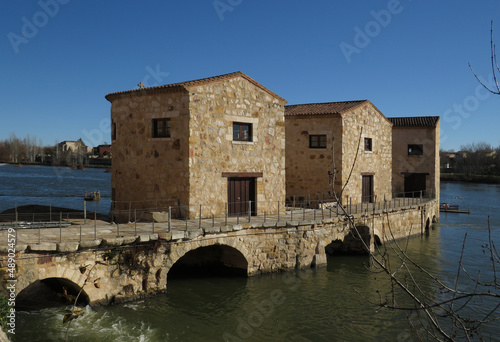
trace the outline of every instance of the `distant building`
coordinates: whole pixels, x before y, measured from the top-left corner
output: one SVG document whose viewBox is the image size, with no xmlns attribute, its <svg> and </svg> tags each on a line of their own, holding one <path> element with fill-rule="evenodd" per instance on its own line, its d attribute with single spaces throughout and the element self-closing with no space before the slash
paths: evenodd
<svg viewBox="0 0 500 342">
<path fill-rule="evenodd" d="M 101 156 L 106 156 L 110 157 L 112 153 L 112 145 L 110 144 L 106 144 L 102 145 L 98 145 L 97 147 L 94 147 L 93 151 L 94 155 Z"/>
<path fill-rule="evenodd" d="M 441 168 L 442 172 L 449 172 L 447 173 L 457 172 L 457 168 L 463 161 L 463 160 L 467 158 L 467 152 L 460 151 L 456 152 L 448 152 L 444 151 L 440 153 L 440 158 Z"/>
<path fill-rule="evenodd" d="M 85 154 L 92 153 L 92 148 L 85 145 L 85 144 L 81 139 L 77 141 L 63 141 L 57 144 L 58 150 L 63 153 L 67 153 L 67 152 L 75 154 L 80 153 Z"/>
</svg>

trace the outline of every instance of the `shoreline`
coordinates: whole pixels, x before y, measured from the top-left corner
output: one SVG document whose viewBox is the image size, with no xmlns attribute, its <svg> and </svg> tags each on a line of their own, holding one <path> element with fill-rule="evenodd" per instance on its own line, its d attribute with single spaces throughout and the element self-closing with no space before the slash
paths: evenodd
<svg viewBox="0 0 500 342">
<path fill-rule="evenodd" d="M 500 176 L 488 175 L 474 175 L 468 176 L 463 174 L 449 173 L 440 173 L 440 180 L 443 182 L 456 182 L 471 183 L 494 184 L 500 184 Z"/>
<path fill-rule="evenodd" d="M 16 218 L 20 221 L 30 221 L 35 213 L 36 214 L 37 222 L 51 221 L 52 218 L 59 222 L 59 215 L 64 214 L 64 219 L 73 218 L 83 218 L 83 210 L 53 206 L 52 207 L 44 205 L 24 205 L 18 207 L 5 210 L 0 213 L 0 222 L 14 222 Z M 95 213 L 97 219 L 104 221 L 109 221 L 109 214 Z M 88 211 L 87 212 L 89 219 L 94 218 L 94 212 Z"/>
<path fill-rule="evenodd" d="M 5 164 L 13 166 L 20 166 L 18 167 L 27 166 L 36 166 L 57 167 L 66 167 L 71 169 L 76 168 L 74 169 L 78 169 L 78 165 L 56 165 L 38 162 L 23 162 L 19 163 L 11 162 L 4 162 L 0 161 L 0 164 Z M 107 169 L 111 169 L 111 165 L 83 165 L 84 168 Z"/>
</svg>

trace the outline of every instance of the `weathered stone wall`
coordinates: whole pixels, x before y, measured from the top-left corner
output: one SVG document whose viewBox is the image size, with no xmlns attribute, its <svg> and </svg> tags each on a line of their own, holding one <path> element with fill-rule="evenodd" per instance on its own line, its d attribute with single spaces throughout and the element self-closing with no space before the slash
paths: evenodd
<svg viewBox="0 0 500 342">
<path fill-rule="evenodd" d="M 262 172 L 263 176 L 256 179 L 257 213 L 269 212 L 277 212 L 279 200 L 282 204 L 285 198 L 285 148 L 284 101 L 277 98 L 242 77 L 237 77 L 190 88 L 190 99 L 189 106 L 191 117 L 189 128 L 189 154 L 190 194 L 189 203 L 194 217 L 198 214 L 198 205 L 203 204 L 202 216 L 207 217 L 211 215 L 224 215 L 228 198 L 228 178 L 221 176 L 223 172 L 239 173 L 244 172 Z M 252 142 L 233 141 L 233 121 L 252 124 Z"/>
<path fill-rule="evenodd" d="M 116 138 L 113 142 L 112 187 L 116 203 L 115 216 L 120 216 L 120 210 L 125 210 L 122 216 L 128 220 L 128 209 L 147 209 L 155 211 L 156 207 L 165 208 L 171 205 L 177 205 L 178 201 L 185 206 L 188 202 L 189 180 L 189 168 L 188 163 L 189 145 L 189 113 L 188 94 L 179 92 L 167 92 L 155 94 L 144 94 L 139 92 L 125 97 L 121 97 L 113 100 L 111 110 L 111 119 L 116 128 Z M 158 118 L 171 118 L 171 138 L 153 138 L 152 120 Z"/>
<path fill-rule="evenodd" d="M 316 200 L 318 196 L 322 199 L 324 193 L 327 199 L 328 194 L 332 189 L 328 172 L 333 170 L 333 155 L 335 155 L 335 164 L 338 171 L 336 178 L 335 191 L 340 192 L 342 173 L 341 167 L 342 163 L 342 125 L 340 115 L 305 115 L 303 116 L 287 116 L 285 120 L 286 126 L 286 195 L 289 200 L 293 195 L 297 198 L 310 196 L 311 200 Z M 327 144 L 326 148 L 309 148 L 309 135 L 327 135 Z M 335 150 L 332 152 L 332 144 L 334 144 Z"/>
<path fill-rule="evenodd" d="M 333 170 L 332 155 L 332 142 L 335 146 L 335 192 L 339 193 L 348 180 L 341 199 L 344 204 L 350 203 L 354 204 L 362 202 L 362 175 L 372 175 L 374 200 L 391 199 L 392 181 L 392 125 L 370 102 L 340 115 L 290 115 L 286 117 L 286 147 L 287 197 L 311 195 L 312 200 L 317 198 L 317 194 L 327 193 L 332 190 L 329 182 L 328 171 Z M 309 149 L 309 136 L 313 134 L 327 134 L 327 149 Z M 372 151 L 365 151 L 364 138 L 372 138 Z M 351 177 L 349 177 L 354 161 L 356 161 Z M 362 135 L 360 140 L 361 128 Z"/>
<path fill-rule="evenodd" d="M 416 235 L 422 234 L 435 222 L 439 221 L 439 202 L 436 200 L 432 200 L 423 205 L 411 204 L 411 199 L 406 199 L 410 204 L 402 209 L 397 209 L 377 210 L 374 212 L 367 212 L 355 216 L 356 222 L 369 226 L 382 243 L 395 239 L 400 239 Z"/>
<path fill-rule="evenodd" d="M 163 271 L 165 260 L 165 252 L 168 246 L 160 244 L 148 244 L 118 248 L 101 249 L 96 251 L 91 250 L 69 253 L 21 253 L 17 255 L 16 270 L 17 283 L 16 290 L 17 294 L 37 280 L 52 278 L 57 278 L 69 280 L 79 287 L 83 285 L 88 276 L 90 281 L 83 288 L 92 303 L 102 302 L 106 304 L 118 300 L 166 289 L 166 275 Z M 82 274 L 79 268 L 87 265 L 87 272 Z M 98 280 L 99 287 L 94 286 L 94 280 Z M 91 272 L 92 266 L 98 263 Z"/>
<path fill-rule="evenodd" d="M 226 246 L 241 254 L 247 262 L 247 274 L 251 275 L 299 268 L 325 265 L 327 261 L 326 253 L 367 253 L 365 246 L 372 250 L 376 235 L 382 242 L 423 233 L 439 215 L 439 204 L 435 199 L 421 205 L 409 206 L 402 210 L 377 210 L 373 212 L 355 214 L 354 219 L 362 238 L 349 225 L 345 217 L 326 218 L 322 220 L 268 223 L 255 226 L 251 224 L 228 227 L 220 227 L 191 235 L 183 231 L 179 234 L 170 233 L 99 241 L 75 242 L 76 246 L 71 246 L 72 252 L 62 252 L 69 247 L 67 243 L 51 244 L 34 245 L 15 249 L 23 252 L 16 253 L 16 261 L 17 295 L 35 281 L 50 278 L 66 279 L 78 286 L 84 285 L 85 276 L 79 270 L 80 266 L 98 264 L 90 276 L 90 282 L 84 288 L 91 302 L 102 302 L 107 303 L 165 290 L 167 286 L 168 274 L 173 265 L 189 252 L 208 246 Z M 7 258 L 1 258 L 0 269 L 7 269 Z M 93 286 L 93 280 L 99 278 L 99 287 Z"/>
<path fill-rule="evenodd" d="M 393 163 L 393 191 L 401 193 L 404 192 L 404 173 L 428 173 L 426 180 L 426 189 L 434 189 L 438 200 L 439 200 L 440 179 L 440 162 L 439 158 L 440 138 L 440 125 L 438 120 L 437 127 L 394 127 L 392 135 Z M 408 144 L 423 144 L 423 155 L 408 155 Z"/>
<path fill-rule="evenodd" d="M 388 200 L 392 198 L 391 194 L 392 186 L 392 124 L 371 104 L 366 104 L 343 115 L 342 164 L 342 185 L 349 179 L 349 173 L 355 160 L 356 162 L 347 186 L 344 191 L 342 201 L 346 204 L 348 200 L 353 203 L 362 203 L 362 174 L 373 175 L 373 195 L 376 196 L 376 201 L 381 201 L 384 197 Z M 365 151 L 364 144 L 364 138 L 372 138 L 372 151 Z M 359 152 L 356 160 L 356 152 L 358 148 L 359 143 Z M 359 141 L 361 131 L 361 141 Z"/>
</svg>

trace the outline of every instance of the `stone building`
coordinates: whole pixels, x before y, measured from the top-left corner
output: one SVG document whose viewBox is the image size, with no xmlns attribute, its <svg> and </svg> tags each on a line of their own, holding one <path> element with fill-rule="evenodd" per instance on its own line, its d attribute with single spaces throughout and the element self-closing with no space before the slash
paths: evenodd
<svg viewBox="0 0 500 342">
<path fill-rule="evenodd" d="M 286 194 L 288 200 L 312 199 L 313 203 L 317 199 L 323 200 L 323 193 L 327 198 L 332 189 L 332 178 L 328 174 L 334 170 L 334 192 L 341 197 L 342 204 L 371 202 L 384 199 L 391 200 L 392 178 L 392 124 L 369 100 L 356 101 L 304 104 L 286 106 L 285 111 L 286 139 Z"/>
<path fill-rule="evenodd" d="M 420 196 L 420 192 L 425 195 L 432 191 L 439 199 L 440 177 L 440 158 L 439 154 L 440 142 L 440 118 L 437 116 L 429 116 L 427 117 L 401 117 L 389 118 L 393 125 L 392 138 L 393 169 L 392 173 L 393 183 L 393 192 L 398 193 L 407 193 L 406 196 Z"/>
<path fill-rule="evenodd" d="M 101 144 L 103 145 L 99 145 L 93 149 L 93 154 L 99 156 L 111 157 L 112 153 L 112 145 L 108 144 Z"/>
<path fill-rule="evenodd" d="M 77 141 L 63 141 L 57 144 L 57 148 L 60 152 L 65 153 L 69 153 L 76 154 L 80 153 L 83 154 L 92 153 L 92 148 L 85 145 L 85 143 L 80 139 Z"/>
<path fill-rule="evenodd" d="M 171 216 L 198 217 L 200 212 L 202 217 L 243 214 L 248 213 L 251 206 L 251 214 L 277 211 L 279 203 L 283 203 L 285 196 L 285 134 L 284 111 L 285 100 L 240 71 L 225 75 L 154 87 L 137 89 L 109 94 L 105 97 L 111 104 L 113 157 L 112 170 L 112 197 L 115 214 L 125 220 L 133 209 L 144 211 L 164 211 L 170 206 L 175 210 Z"/>
</svg>

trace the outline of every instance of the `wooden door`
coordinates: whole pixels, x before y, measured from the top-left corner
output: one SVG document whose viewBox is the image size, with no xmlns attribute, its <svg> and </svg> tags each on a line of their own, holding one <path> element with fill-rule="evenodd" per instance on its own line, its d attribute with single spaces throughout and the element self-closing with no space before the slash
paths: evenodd
<svg viewBox="0 0 500 342">
<path fill-rule="evenodd" d="M 256 214 L 255 178 L 242 178 L 237 177 L 233 178 L 228 178 L 228 213 L 230 216 L 243 215 L 248 215 L 249 207 L 249 203 L 251 200 L 252 211 L 252 215 Z"/>
<path fill-rule="evenodd" d="M 426 185 L 426 173 L 414 173 L 412 174 L 406 174 L 404 178 L 404 187 L 405 197 L 420 197 L 420 191 L 422 191 L 422 195 L 425 195 Z"/>
<path fill-rule="evenodd" d="M 372 203 L 373 201 L 373 175 L 363 175 L 362 178 L 362 202 L 365 203 Z"/>
</svg>

